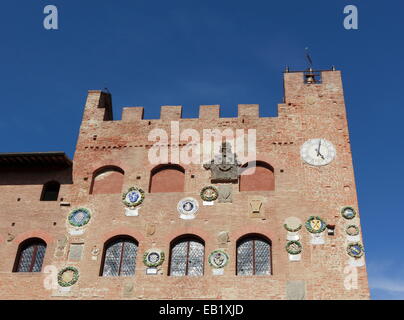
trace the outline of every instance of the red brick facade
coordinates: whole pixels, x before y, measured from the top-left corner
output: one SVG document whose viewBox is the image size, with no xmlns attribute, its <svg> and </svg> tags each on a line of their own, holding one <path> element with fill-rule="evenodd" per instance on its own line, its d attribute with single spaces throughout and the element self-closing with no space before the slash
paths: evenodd
<svg viewBox="0 0 404 320">
<path fill-rule="evenodd" d="M 291 281 L 303 281 L 304 299 L 369 299 L 366 266 L 348 267 L 353 260 L 347 253 L 348 240 L 345 228 L 350 224 L 360 226 L 355 183 L 340 71 L 324 71 L 321 83 L 306 84 L 302 72 L 284 73 L 285 101 L 278 106 L 278 117 L 260 118 L 258 105 L 238 105 L 238 118 L 219 118 L 219 106 L 200 106 L 200 119 L 181 119 L 181 106 L 162 106 L 160 119 L 149 120 L 143 119 L 143 107 L 124 108 L 121 121 L 113 121 L 110 94 L 99 91 L 89 91 L 82 122 L 72 168 L 55 169 L 21 168 L 1 168 L 0 193 L 1 204 L 0 215 L 0 298 L 9 299 L 288 299 L 294 296 L 287 291 Z M 148 140 L 148 134 L 154 127 L 170 131 L 170 121 L 179 121 L 180 131 L 191 127 L 202 134 L 202 129 L 257 129 L 257 158 L 274 170 L 269 173 L 257 170 L 257 177 L 269 177 L 273 181 L 253 183 L 250 176 L 241 187 L 236 183 L 230 184 L 232 189 L 232 202 L 204 206 L 199 194 L 203 187 L 211 185 L 210 172 L 199 164 L 181 165 L 186 173 L 170 171 L 154 174 L 157 184 L 151 186 L 151 177 L 156 165 L 149 162 L 148 153 L 154 142 Z M 171 241 L 185 233 L 199 236 L 205 242 L 204 273 L 201 277 L 177 277 L 168 275 Z M 271 240 L 272 275 L 236 276 L 236 241 L 247 234 L 259 234 Z M 105 241 L 118 235 L 132 236 L 138 243 L 135 275 L 126 277 L 101 277 L 100 272 Z M 47 245 L 41 272 L 12 272 L 20 242 L 33 237 L 43 239 Z M 329 165 L 318 167 L 307 165 L 300 157 L 300 146 L 310 138 L 323 138 L 333 143 L 338 153 Z M 302 250 L 300 261 L 291 261 L 285 248 L 288 232 L 284 227 L 285 218 L 298 217 L 304 223 L 299 233 Z M 121 194 L 134 185 L 145 190 L 145 198 L 138 211 L 139 216 L 126 216 Z M 319 216 L 329 225 L 335 225 L 335 236 L 323 231 L 324 244 L 311 244 L 312 234 L 303 226 L 310 216 Z M 67 266 L 75 266 L 79 271 L 79 279 L 73 286 L 63 289 L 44 285 L 53 281 L 51 270 L 58 271 Z M 92 215 L 82 234 L 70 234 L 72 229 L 67 220 L 69 213 L 75 208 L 88 208 Z M 151 248 L 161 249 L 166 256 L 156 275 L 147 275 L 142 255 Z M 178 202 L 187 196 L 198 200 L 199 208 L 195 220 L 181 220 L 177 208 Z M 230 258 L 222 275 L 214 275 L 208 260 L 209 254 L 216 249 L 224 250 Z M 61 183 L 58 201 L 40 201 L 43 184 L 54 180 Z M 78 261 L 69 261 L 70 244 L 83 244 L 83 251 Z M 340 211 L 343 206 L 352 206 L 358 214 L 353 220 L 343 219 Z M 251 200 L 262 201 L 259 213 L 251 213 Z M 352 273 L 357 275 L 357 287 L 352 288 L 346 285 Z M 99 169 L 107 166 L 117 168 L 124 174 L 116 170 L 98 175 Z M 221 232 L 228 232 L 228 242 L 218 237 Z M 163 192 L 171 186 L 179 192 Z M 255 185 L 260 191 L 247 191 Z M 109 183 L 97 185 L 103 179 Z M 188 141 L 179 141 L 181 146 Z M 183 182 L 176 180 L 180 176 Z"/>
</svg>

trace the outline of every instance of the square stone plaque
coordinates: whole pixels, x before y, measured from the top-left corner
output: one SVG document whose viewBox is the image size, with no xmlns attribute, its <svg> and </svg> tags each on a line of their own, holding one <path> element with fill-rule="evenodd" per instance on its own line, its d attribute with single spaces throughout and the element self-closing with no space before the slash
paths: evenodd
<svg viewBox="0 0 404 320">
<path fill-rule="evenodd" d="M 158 273 L 158 272 L 157 268 L 150 268 L 152 267 L 146 269 L 146 274 L 149 275 L 157 275 Z"/>
<path fill-rule="evenodd" d="M 310 243 L 314 245 L 320 245 L 325 244 L 325 242 L 324 238 L 322 234 L 311 234 L 311 239 Z"/>
<path fill-rule="evenodd" d="M 125 208 L 125 215 L 128 216 L 138 216 L 139 214 L 139 208 L 132 209 L 128 208 Z"/>
<path fill-rule="evenodd" d="M 84 234 L 84 229 L 74 228 L 74 229 L 72 228 L 70 229 L 69 230 L 69 234 L 75 236 Z"/>
<path fill-rule="evenodd" d="M 300 261 L 301 259 L 301 254 L 294 254 L 296 255 L 289 254 L 289 261 Z"/>
<path fill-rule="evenodd" d="M 286 288 L 286 299 L 289 300 L 304 300 L 305 298 L 306 292 L 306 288 L 305 281 L 297 280 L 293 280 L 295 281 L 287 281 Z"/>
<path fill-rule="evenodd" d="M 82 252 L 84 247 L 84 244 L 83 243 L 80 243 L 76 244 L 70 244 L 68 259 L 70 261 L 80 261 L 82 256 Z"/>
<path fill-rule="evenodd" d="M 214 205 L 214 201 L 203 201 L 203 205 L 206 206 L 213 206 Z"/>
<path fill-rule="evenodd" d="M 288 230 L 287 235 L 287 240 L 292 241 L 298 241 L 300 238 L 298 232 L 289 232 Z"/>
<path fill-rule="evenodd" d="M 232 185 L 230 184 L 226 185 L 219 185 L 218 188 L 219 193 L 218 202 L 221 203 L 232 203 Z"/>
<path fill-rule="evenodd" d="M 217 276 L 218 275 L 223 275 L 224 273 L 224 269 L 222 268 L 218 268 L 220 269 L 212 269 L 212 274 Z"/>
</svg>

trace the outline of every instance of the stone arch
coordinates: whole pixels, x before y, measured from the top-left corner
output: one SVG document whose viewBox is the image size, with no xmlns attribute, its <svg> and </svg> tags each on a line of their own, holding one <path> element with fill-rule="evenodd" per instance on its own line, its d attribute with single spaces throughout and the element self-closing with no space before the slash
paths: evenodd
<svg viewBox="0 0 404 320">
<path fill-rule="evenodd" d="M 173 164 L 163 164 L 165 165 L 160 165 L 151 170 L 149 189 L 149 193 L 170 192 L 184 192 L 185 182 L 185 169 L 179 165 Z"/>
<path fill-rule="evenodd" d="M 122 188 L 124 177 L 124 171 L 120 168 L 116 166 L 104 166 L 94 171 L 90 190 L 90 194 L 113 194 L 122 192 Z"/>
<path fill-rule="evenodd" d="M 257 160 L 255 164 L 251 162 L 247 163 L 242 166 L 241 171 L 239 183 L 239 191 L 273 191 L 275 188 L 275 181 L 274 168 L 269 164 L 265 162 Z"/>
</svg>

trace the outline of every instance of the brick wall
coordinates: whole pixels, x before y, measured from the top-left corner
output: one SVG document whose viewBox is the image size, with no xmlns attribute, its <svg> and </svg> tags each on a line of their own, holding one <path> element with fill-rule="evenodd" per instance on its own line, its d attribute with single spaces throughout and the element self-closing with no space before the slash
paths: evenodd
<svg viewBox="0 0 404 320">
<path fill-rule="evenodd" d="M 42 184 L 49 179 L 67 179 L 71 173 L 26 171 L 22 174 L 3 172 L 0 186 L 1 207 L 0 212 L 0 287 L 0 298 L 7 299 L 170 299 L 174 298 L 203 299 L 287 299 L 287 281 L 305 280 L 305 299 L 369 299 L 366 266 L 356 268 L 358 275 L 358 289 L 348 290 L 343 285 L 347 275 L 344 271 L 350 259 L 346 252 L 347 241 L 344 227 L 351 222 L 341 217 L 340 210 L 342 206 L 352 206 L 359 212 L 340 71 L 322 72 L 322 84 L 304 84 L 302 73 L 284 73 L 285 102 L 278 105 L 278 118 L 259 118 L 259 105 L 239 105 L 238 118 L 219 118 L 220 106 L 200 106 L 200 119 L 181 119 L 181 106 L 164 106 L 161 110 L 161 119 L 143 119 L 143 107 L 125 108 L 121 121 L 113 121 L 110 95 L 99 91 L 89 91 L 73 163 L 72 183 L 62 183 L 59 198 L 68 203 L 39 201 Z M 202 134 L 202 129 L 257 129 L 257 159 L 274 167 L 275 188 L 271 191 L 239 191 L 238 184 L 232 184 L 232 203 L 216 203 L 212 206 L 203 206 L 199 193 L 204 186 L 210 185 L 210 172 L 198 164 L 181 165 L 185 168 L 184 192 L 149 193 L 150 173 L 156 165 L 149 162 L 148 153 L 153 143 L 147 139 L 151 129 L 160 128 L 170 132 L 172 120 L 178 121 L 180 130 L 192 128 Z M 45 289 L 43 284 L 50 275 L 43 273 L 11 273 L 19 243 L 33 236 L 42 238 L 48 245 L 43 266 L 55 266 L 57 271 L 66 266 L 76 266 L 80 272 L 79 281 L 67 291 Z M 131 277 L 99 277 L 102 253 L 95 257 L 91 252 L 96 248 L 102 251 L 104 243 L 112 237 L 121 234 L 133 236 L 139 243 L 135 275 Z M 170 241 L 183 234 L 195 234 L 205 241 L 204 277 L 173 277 L 167 275 Z M 250 233 L 262 234 L 272 241 L 272 276 L 236 276 L 236 243 L 239 238 Z M 324 235 L 325 245 L 310 244 L 311 234 L 303 227 L 299 233 L 303 248 L 301 261 L 290 261 L 285 249 L 287 232 L 283 227 L 286 217 L 297 216 L 303 223 L 312 215 L 318 215 L 329 224 L 335 225 L 335 236 Z M 325 138 L 333 143 L 337 151 L 336 159 L 325 167 L 311 167 L 300 159 L 300 146 L 309 138 Z M 121 193 L 108 194 L 90 194 L 93 172 L 106 165 L 119 167 L 125 172 Z M 147 192 L 138 216 L 126 216 L 121 194 L 132 186 L 138 186 Z M 70 235 L 67 217 L 71 209 L 87 207 L 93 216 L 81 235 Z M 146 275 L 146 267 L 143 263 L 143 253 L 150 248 L 158 248 L 166 252 L 166 258 L 157 275 Z M 222 275 L 214 275 L 208 261 L 209 253 L 216 249 L 223 249 L 229 255 L 230 261 Z M 177 203 L 185 197 L 192 197 L 198 200 L 200 208 L 194 220 L 179 219 Z M 68 261 L 69 243 L 84 243 L 81 261 Z M 262 199 L 261 213 L 256 216 L 250 214 L 250 199 Z M 221 231 L 228 231 L 230 241 L 223 244 L 217 237 Z M 353 221 L 360 226 L 359 216 Z M 63 239 L 67 241 L 63 249 Z"/>
</svg>

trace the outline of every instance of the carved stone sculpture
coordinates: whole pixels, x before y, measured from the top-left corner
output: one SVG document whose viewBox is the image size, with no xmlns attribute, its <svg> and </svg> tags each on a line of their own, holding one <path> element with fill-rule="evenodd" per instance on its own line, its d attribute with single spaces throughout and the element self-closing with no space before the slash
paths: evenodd
<svg viewBox="0 0 404 320">
<path fill-rule="evenodd" d="M 211 183 L 228 182 L 238 182 L 238 174 L 239 176 L 238 168 L 240 164 L 235 153 L 232 153 L 232 149 L 231 144 L 227 142 L 223 142 L 221 148 L 220 153 L 216 155 L 210 163 L 204 164 L 204 168 L 211 171 Z"/>
</svg>

